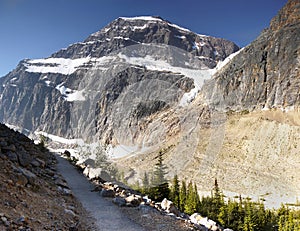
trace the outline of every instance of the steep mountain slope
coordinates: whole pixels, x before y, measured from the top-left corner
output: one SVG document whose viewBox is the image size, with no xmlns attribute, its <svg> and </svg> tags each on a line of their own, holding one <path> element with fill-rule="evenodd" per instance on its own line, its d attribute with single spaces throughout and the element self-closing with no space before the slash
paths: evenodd
<svg viewBox="0 0 300 231">
<path fill-rule="evenodd" d="M 131 154 L 117 160 L 119 168 L 127 172 L 130 181 L 140 180 L 146 171 L 151 173 L 158 152 L 163 151 L 164 160 L 168 167 L 168 177 L 178 174 L 181 179 L 192 180 L 198 183 L 198 190 L 209 193 L 215 178 L 219 178 L 220 187 L 230 194 L 232 193 L 264 197 L 269 205 L 283 201 L 295 201 L 299 193 L 300 178 L 295 169 L 300 169 L 299 152 L 299 91 L 300 87 L 299 58 L 299 0 L 289 0 L 287 4 L 271 22 L 270 26 L 251 44 L 239 51 L 237 46 L 225 40 L 196 34 L 156 17 L 119 18 L 98 32 L 94 33 L 82 43 L 77 43 L 57 52 L 47 59 L 22 61 L 16 69 L 0 80 L 0 120 L 33 131 L 39 130 L 68 138 L 82 138 L 86 141 L 100 140 L 110 148 L 110 152 L 120 157 Z"/>
<path fill-rule="evenodd" d="M 55 157 L 40 146 L 36 145 L 27 137 L 8 128 L 4 125 L 0 123 L 0 199 L 0 230 L 78 230 L 93 230 L 92 224 L 88 223 L 86 211 L 82 207 L 71 194 L 65 181 L 56 171 L 56 161 Z"/>
<path fill-rule="evenodd" d="M 264 30 L 260 36 L 252 43 L 230 58 L 229 62 L 223 68 L 219 69 L 211 79 L 205 83 L 196 101 L 181 112 L 169 110 L 156 116 L 163 122 L 167 132 L 167 141 L 159 148 L 165 151 L 165 161 L 168 166 L 169 176 L 176 174 L 182 179 L 192 180 L 198 183 L 198 189 L 204 193 L 209 193 L 213 185 L 214 178 L 218 179 L 221 187 L 229 195 L 244 194 L 256 198 L 261 197 L 265 199 L 268 206 L 280 206 L 281 202 L 295 202 L 300 192 L 300 178 L 297 170 L 300 169 L 299 148 L 300 143 L 299 130 L 300 75 L 299 71 L 300 35 L 300 2 L 291 0 L 287 4 L 270 23 L 270 27 Z M 141 179 L 143 172 L 152 171 L 153 167 L 148 165 L 157 157 L 158 149 L 145 155 L 142 154 L 131 158 L 124 158 L 119 161 L 120 167 L 139 166 L 134 169 Z"/>
<path fill-rule="evenodd" d="M 232 62 L 222 69 L 218 73 L 204 91 L 208 99 L 213 100 L 215 104 L 224 104 L 229 108 L 233 110 L 282 108 L 288 110 L 299 106 L 300 98 L 300 69 L 299 71 L 300 55 L 300 5 L 299 1 L 288 1 L 287 5 L 272 20 L 269 28 L 264 30 L 256 40 L 242 50 L 238 55 L 234 57 Z M 216 99 L 213 94 L 219 95 L 218 90 L 223 98 Z"/>
<path fill-rule="evenodd" d="M 120 131 L 120 124 L 125 121 L 131 121 L 121 128 L 126 131 L 131 127 L 137 128 L 136 120 L 154 113 L 179 102 L 185 95 L 188 101 L 192 97 L 184 94 L 194 89 L 190 94 L 196 95 L 203 80 L 196 82 L 192 79 L 198 74 L 203 79 L 211 78 L 212 70 L 218 62 L 239 49 L 234 43 L 221 39 L 197 34 L 156 17 L 137 17 L 133 18 L 118 18 L 106 27 L 88 37 L 84 42 L 74 44 L 53 54 L 49 59 L 25 60 L 21 62 L 16 69 L 0 80 L 0 121 L 18 126 L 31 132 L 38 130 L 57 135 L 70 138 L 83 138 L 87 140 L 99 137 L 106 143 L 119 142 L 115 136 L 116 130 Z M 124 100 L 134 101 L 133 97 L 144 98 L 147 102 L 142 104 L 138 102 L 130 107 Z M 125 112 L 129 111 L 127 119 L 121 112 L 117 119 L 118 110 Z M 130 95 L 134 90 L 137 95 Z M 127 136 L 121 132 L 123 138 Z M 123 142 L 129 142 L 129 138 Z"/>
</svg>

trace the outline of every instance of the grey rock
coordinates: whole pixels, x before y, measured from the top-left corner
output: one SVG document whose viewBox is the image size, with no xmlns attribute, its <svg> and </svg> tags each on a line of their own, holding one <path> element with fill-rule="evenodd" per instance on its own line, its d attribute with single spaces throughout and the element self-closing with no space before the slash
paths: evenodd
<svg viewBox="0 0 300 231">
<path fill-rule="evenodd" d="M 27 151 L 23 150 L 24 151 L 18 151 L 17 154 L 19 162 L 21 166 L 26 167 L 31 163 L 33 158 L 32 157 Z"/>
<path fill-rule="evenodd" d="M 158 213 L 160 212 L 155 208 L 151 206 L 144 204 L 140 204 L 138 207 L 138 208 L 141 212 L 141 213 L 145 214 Z"/>
<path fill-rule="evenodd" d="M 40 163 L 36 160 L 33 160 L 30 164 L 35 167 L 40 167 Z"/>
<path fill-rule="evenodd" d="M 2 148 L 7 146 L 8 145 L 6 141 L 0 141 L 0 147 L 2 147 Z"/>
<path fill-rule="evenodd" d="M 1 219 L 2 223 L 7 227 L 10 226 L 10 222 L 8 220 L 5 216 L 2 216 Z"/>
<path fill-rule="evenodd" d="M 59 178 L 55 180 L 56 185 L 63 187 L 61 188 L 65 188 L 69 189 L 69 187 L 67 183 L 64 179 L 60 178 Z"/>
<path fill-rule="evenodd" d="M 18 170 L 27 178 L 29 183 L 33 185 L 35 184 L 37 177 L 35 174 L 28 170 L 20 167 Z"/>
<path fill-rule="evenodd" d="M 40 159 L 41 158 L 39 158 L 34 159 L 40 164 L 40 167 L 45 168 L 46 166 L 46 162 L 45 161 Z"/>
<path fill-rule="evenodd" d="M 69 209 L 65 209 L 65 211 L 64 209 L 65 213 L 74 217 L 77 215 L 73 212 L 73 211 Z"/>
<path fill-rule="evenodd" d="M 260 110 L 264 108 L 270 109 L 275 108 L 287 109 L 300 106 L 299 90 L 300 82 L 300 63 L 296 60 L 299 60 L 300 40 L 299 34 L 300 34 L 299 18 L 300 12 L 299 2 L 289 1 L 288 3 L 271 22 L 270 27 L 264 30 L 257 39 L 247 46 L 237 55 L 232 60 L 232 61 L 217 73 L 214 78 L 205 85 L 202 92 L 206 99 L 218 108 L 222 109 L 238 111 L 243 110 Z"/>
<path fill-rule="evenodd" d="M 112 202 L 120 207 L 126 206 L 126 200 L 124 198 L 120 197 L 117 197 L 113 198 Z"/>
<path fill-rule="evenodd" d="M 15 179 L 16 180 L 16 184 L 24 187 L 25 186 L 26 186 L 28 182 L 29 182 L 27 177 L 26 176 L 22 174 L 18 174 Z"/>
<path fill-rule="evenodd" d="M 11 144 L 8 146 L 3 146 L 2 149 L 5 150 L 9 151 L 16 152 L 16 148 L 15 145 Z"/>
<path fill-rule="evenodd" d="M 6 155 L 8 158 L 10 160 L 14 162 L 17 162 L 18 161 L 18 157 L 16 153 L 10 151 L 6 153 Z"/>
<path fill-rule="evenodd" d="M 106 189 L 102 189 L 100 193 L 101 196 L 104 197 L 114 197 L 115 196 L 115 192 L 113 190 L 109 189 L 108 190 Z"/>
</svg>

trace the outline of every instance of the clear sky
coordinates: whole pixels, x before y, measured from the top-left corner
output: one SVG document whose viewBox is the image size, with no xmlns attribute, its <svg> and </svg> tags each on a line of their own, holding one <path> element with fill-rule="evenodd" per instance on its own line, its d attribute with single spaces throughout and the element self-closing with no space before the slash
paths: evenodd
<svg viewBox="0 0 300 231">
<path fill-rule="evenodd" d="M 262 29 L 268 27 L 270 21 L 284 5 L 288 0 L 104 0 L 0 0 L 0 76 L 5 75 L 15 67 L 20 60 L 27 58 L 42 58 L 47 57 L 62 48 L 66 47 L 70 44 L 84 40 L 90 34 L 97 31 L 116 18 L 123 16 L 158 15 L 174 23 L 198 33 L 220 37 L 230 40 L 242 47 L 248 44 L 259 35 Z"/>
</svg>

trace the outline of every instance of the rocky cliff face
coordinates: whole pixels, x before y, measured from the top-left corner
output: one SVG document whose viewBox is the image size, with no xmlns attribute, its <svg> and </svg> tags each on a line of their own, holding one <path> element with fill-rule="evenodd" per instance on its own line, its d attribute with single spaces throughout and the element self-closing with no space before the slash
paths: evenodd
<svg viewBox="0 0 300 231">
<path fill-rule="evenodd" d="M 64 137 L 89 139 L 98 137 L 107 143 L 118 142 L 121 136 L 128 141 L 126 133 L 130 129 L 138 130 L 138 122 L 142 117 L 146 117 L 180 102 L 184 95 L 194 89 L 194 95 L 197 90 L 195 85 L 199 85 L 193 78 L 195 71 L 201 70 L 204 79 L 211 76 L 210 72 L 218 62 L 239 49 L 234 43 L 226 40 L 197 34 L 157 17 L 137 17 L 135 18 L 118 18 L 101 30 L 88 37 L 84 42 L 71 45 L 67 48 L 59 51 L 48 58 L 35 60 L 24 60 L 11 73 L 0 79 L 0 121 L 18 126 L 31 132 L 39 130 Z M 129 139 L 134 139 L 135 134 L 131 134 Z M 114 136 L 119 131 L 118 139 Z M 127 125 L 122 125 L 125 120 Z M 123 132 L 119 132 L 121 127 Z"/>
<path fill-rule="evenodd" d="M 43 149 L 42 146 L 35 145 L 29 138 L 8 128 L 4 125 L 0 123 L 0 162 L 1 166 L 0 173 L 0 230 L 41 230 L 54 229 L 67 230 L 72 229 L 89 230 L 93 229 L 92 225 L 87 223 L 88 217 L 84 209 L 74 198 L 71 194 L 71 192 L 63 178 L 57 173 L 55 165 L 56 161 L 54 155 Z"/>
<path fill-rule="evenodd" d="M 291 0 L 286 5 L 270 23 L 270 27 L 264 30 L 258 38 L 238 53 L 229 57 L 229 62 L 217 71 L 210 81 L 205 82 L 198 98 L 190 106 L 181 111 L 167 111 L 158 115 L 168 132 L 168 139 L 160 149 L 165 151 L 164 157 L 170 176 L 178 174 L 181 179 L 191 179 L 198 184 L 198 189 L 209 194 L 215 176 L 220 182 L 220 187 L 224 190 L 226 195 L 232 196 L 240 194 L 249 195 L 254 198 L 265 198 L 268 206 L 280 206 L 281 202 L 295 202 L 299 194 L 300 177 L 293 171 L 300 168 L 299 161 L 299 131 L 300 75 L 299 71 L 300 33 L 300 2 Z M 135 157 L 120 159 L 119 166 L 139 166 L 135 169 L 141 178 L 144 171 L 154 169 L 149 165 L 156 157 L 159 150 L 150 150 L 147 155 L 139 155 Z"/>
<path fill-rule="evenodd" d="M 300 88 L 300 35 L 300 5 L 299 1 L 289 1 L 286 5 L 271 22 L 269 28 L 264 30 L 259 37 L 233 58 L 232 62 L 218 72 L 204 91 L 208 100 L 216 105 L 221 105 L 226 107 L 227 109 L 238 110 L 268 109 L 273 108 L 291 109 L 299 106 L 300 98 L 299 90 Z"/>
<path fill-rule="evenodd" d="M 121 17 L 115 20 L 104 28 L 88 37 L 84 42 L 75 44 L 52 55 L 52 57 L 61 58 L 80 58 L 89 56 L 94 57 L 99 57 L 107 55 L 124 47 L 140 44 L 164 44 L 176 47 L 200 57 L 204 59 L 203 61 L 210 67 L 214 67 L 218 61 L 223 60 L 232 53 L 238 50 L 238 47 L 233 43 L 224 39 L 216 38 L 209 36 L 196 34 L 186 29 L 171 23 L 159 17 L 149 17 L 137 17 L 129 18 Z"/>
</svg>

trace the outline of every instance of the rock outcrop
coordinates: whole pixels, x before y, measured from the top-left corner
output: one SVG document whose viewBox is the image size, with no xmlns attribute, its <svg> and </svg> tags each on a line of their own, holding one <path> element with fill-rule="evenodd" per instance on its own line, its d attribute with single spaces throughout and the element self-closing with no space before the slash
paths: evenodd
<svg viewBox="0 0 300 231">
<path fill-rule="evenodd" d="M 75 200 L 63 178 L 57 172 L 55 166 L 56 160 L 53 154 L 49 153 L 43 146 L 34 144 L 32 140 L 23 135 L 8 128 L 4 125 L 0 123 L 0 215 L 0 230 L 58 230 L 92 230 L 92 223 L 89 224 L 87 214 L 80 204 Z"/>
<path fill-rule="evenodd" d="M 204 85 L 199 96 L 191 106 L 178 113 L 170 110 L 158 115 L 170 135 L 164 145 L 158 150 L 150 150 L 147 154 L 119 160 L 119 166 L 137 166 L 135 178 L 142 178 L 145 171 L 153 169 L 153 161 L 157 156 L 159 150 L 166 150 L 164 157 L 164 163 L 168 166 L 169 178 L 178 173 L 180 179 L 188 179 L 197 183 L 199 190 L 205 195 L 212 189 L 214 177 L 218 179 L 220 186 L 229 196 L 241 194 L 256 198 L 265 198 L 267 207 L 279 207 L 281 202 L 294 203 L 299 196 L 300 177 L 296 175 L 294 169 L 299 169 L 299 126 L 300 80 L 299 65 L 300 39 L 299 1 L 290 0 L 286 5 L 271 22 L 270 27 L 264 30 L 258 38 L 238 53 L 222 68 L 208 81 Z M 181 121 L 175 123 L 170 121 Z"/>
<path fill-rule="evenodd" d="M 290 0 L 270 23 L 270 27 L 264 30 L 257 39 L 243 49 L 233 58 L 231 62 L 219 71 L 210 82 L 205 86 L 203 93 L 208 101 L 219 107 L 223 107 L 227 110 L 246 110 L 279 108 L 289 110 L 299 107 L 300 103 L 300 35 L 300 3 L 296 0 Z"/>
</svg>

